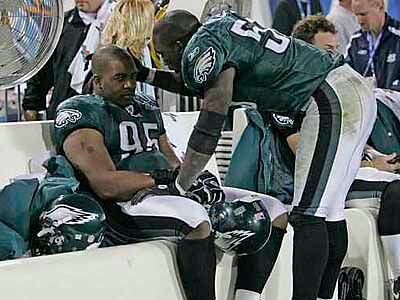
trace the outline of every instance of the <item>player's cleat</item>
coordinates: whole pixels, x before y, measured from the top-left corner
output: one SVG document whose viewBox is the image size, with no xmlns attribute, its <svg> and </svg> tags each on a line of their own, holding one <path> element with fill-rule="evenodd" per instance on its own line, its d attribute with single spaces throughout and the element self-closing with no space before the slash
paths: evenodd
<svg viewBox="0 0 400 300">
<path fill-rule="evenodd" d="M 400 300 L 400 276 L 398 277 L 396 277 L 398 278 L 394 280 L 393 285 L 393 299 L 396 300 Z"/>
<path fill-rule="evenodd" d="M 339 293 L 338 298 L 340 300 L 363 300 L 362 294 L 362 290 L 364 285 L 364 275 L 361 269 L 354 267 L 345 267 L 341 269 L 338 280 L 338 289 Z"/>
<path fill-rule="evenodd" d="M 342 268 L 340 271 L 338 278 L 338 300 L 346 300 L 349 290 L 348 276 L 347 275 L 345 268 Z"/>
</svg>

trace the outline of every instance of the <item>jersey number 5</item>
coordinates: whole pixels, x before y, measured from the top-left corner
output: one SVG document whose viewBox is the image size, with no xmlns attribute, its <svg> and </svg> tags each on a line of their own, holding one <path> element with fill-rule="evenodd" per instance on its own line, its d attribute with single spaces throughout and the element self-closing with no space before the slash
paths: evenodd
<svg viewBox="0 0 400 300">
<path fill-rule="evenodd" d="M 273 29 L 264 28 L 259 25 L 255 22 L 250 20 L 248 21 L 240 19 L 235 22 L 231 28 L 231 32 L 241 36 L 248 37 L 253 39 L 260 43 L 262 42 L 264 47 L 276 53 L 280 54 L 286 51 L 290 43 L 290 39 L 286 36 Z"/>
</svg>

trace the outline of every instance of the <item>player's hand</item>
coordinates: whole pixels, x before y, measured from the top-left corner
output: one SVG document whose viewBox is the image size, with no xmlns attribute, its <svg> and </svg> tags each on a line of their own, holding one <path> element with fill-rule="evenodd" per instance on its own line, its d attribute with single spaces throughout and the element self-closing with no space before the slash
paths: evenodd
<svg viewBox="0 0 400 300">
<path fill-rule="evenodd" d="M 178 169 L 172 170 L 162 169 L 164 170 L 154 170 L 150 172 L 149 171 L 150 176 L 154 179 L 156 185 L 167 185 L 174 182 L 179 172 L 179 170 Z"/>
<path fill-rule="evenodd" d="M 217 201 L 225 201 L 225 195 L 215 175 L 214 175 L 208 171 L 204 171 L 198 176 L 196 180 L 189 189 L 187 193 L 187 197 L 188 197 L 203 205 L 210 205 Z"/>
<path fill-rule="evenodd" d="M 24 117 L 25 121 L 37 121 L 38 119 L 38 111 L 34 110 L 28 110 L 24 111 Z"/>
<path fill-rule="evenodd" d="M 150 68 L 145 67 L 139 59 L 137 58 L 131 53 L 131 55 L 134 61 L 136 67 L 138 71 L 136 78 L 137 81 L 140 82 L 145 82 L 149 74 L 150 70 Z"/>
<path fill-rule="evenodd" d="M 145 188 L 141 190 L 136 193 L 135 194 L 130 201 L 131 205 L 133 206 L 138 204 L 142 202 L 146 197 L 151 196 L 161 196 L 170 195 L 170 193 L 166 185 L 159 185 L 161 186 L 156 186 L 149 188 Z"/>
<path fill-rule="evenodd" d="M 383 171 L 391 172 L 395 172 L 400 169 L 400 161 L 396 160 L 395 161 L 396 154 L 394 153 L 395 154 L 379 156 L 372 160 L 372 165 L 377 169 Z"/>
</svg>

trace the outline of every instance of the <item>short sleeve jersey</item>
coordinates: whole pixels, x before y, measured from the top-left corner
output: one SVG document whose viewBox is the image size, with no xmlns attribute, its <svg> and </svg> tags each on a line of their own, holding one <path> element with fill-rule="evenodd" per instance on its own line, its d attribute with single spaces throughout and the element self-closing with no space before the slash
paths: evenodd
<svg viewBox="0 0 400 300">
<path fill-rule="evenodd" d="M 273 29 L 267 29 L 262 27 L 255 22 L 244 19 L 234 13 L 228 12 L 216 17 L 212 18 L 197 31 L 190 40 L 184 51 L 182 59 L 182 78 L 187 87 L 197 93 L 201 93 L 209 87 L 222 71 L 233 66 L 236 70 L 233 93 L 233 101 L 245 101 L 256 102 L 259 110 L 267 110 L 285 113 L 296 113 L 308 100 L 311 95 L 324 80 L 331 70 L 343 64 L 343 56 L 335 55 L 319 49 L 305 42 L 284 35 Z"/>
<path fill-rule="evenodd" d="M 77 129 L 86 128 L 91 128 L 100 132 L 103 136 L 106 147 L 115 165 L 118 165 L 124 158 L 144 152 L 158 152 L 159 148 L 158 139 L 165 131 L 160 110 L 155 100 L 141 93 L 137 93 L 132 99 L 130 103 L 124 107 L 119 106 L 103 99 L 102 97 L 93 95 L 82 95 L 73 97 L 63 102 L 57 109 L 54 125 L 54 136 L 57 152 L 63 154 L 63 144 L 67 136 Z"/>
</svg>

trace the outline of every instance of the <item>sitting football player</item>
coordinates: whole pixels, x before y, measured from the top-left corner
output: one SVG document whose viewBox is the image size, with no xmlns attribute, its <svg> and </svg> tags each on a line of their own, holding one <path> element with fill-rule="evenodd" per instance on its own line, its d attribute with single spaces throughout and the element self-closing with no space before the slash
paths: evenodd
<svg viewBox="0 0 400 300">
<path fill-rule="evenodd" d="M 54 137 L 57 153 L 65 157 L 72 165 L 80 181 L 78 192 L 88 194 L 95 199 L 105 211 L 107 226 L 104 239 L 104 246 L 127 244 L 141 241 L 167 238 L 177 240 L 177 262 L 180 275 L 187 299 L 194 300 L 215 300 L 214 282 L 216 262 L 214 241 L 209 217 L 203 205 L 211 205 L 215 202 L 232 201 L 255 193 L 231 188 L 220 188 L 217 179 L 210 172 L 202 172 L 188 192 L 182 195 L 176 185 L 177 168 L 179 161 L 168 141 L 158 105 L 153 99 L 141 93 L 135 93 L 137 71 L 133 58 L 126 50 L 114 45 L 110 45 L 98 49 L 93 57 L 92 63 L 94 95 L 76 96 L 65 101 L 57 109 L 54 127 Z M 278 253 L 286 225 L 286 210 L 278 200 L 264 195 L 258 195 L 257 204 L 261 209 L 253 210 L 255 223 L 267 216 L 274 225 L 269 242 L 261 244 L 262 249 L 255 254 L 244 256 L 239 263 L 237 290 L 237 299 L 245 299 L 246 294 L 261 291 Z M 265 235 L 270 235 L 267 229 Z M 240 214 L 239 208 L 235 213 Z"/>
</svg>

